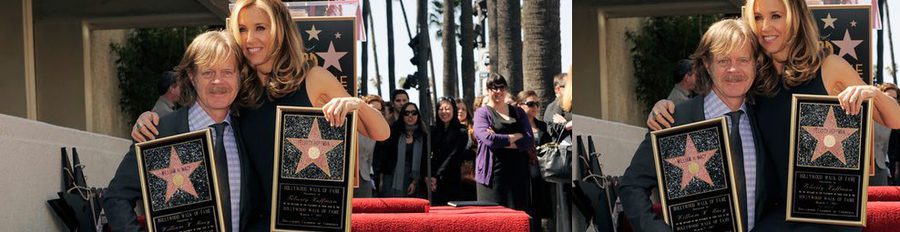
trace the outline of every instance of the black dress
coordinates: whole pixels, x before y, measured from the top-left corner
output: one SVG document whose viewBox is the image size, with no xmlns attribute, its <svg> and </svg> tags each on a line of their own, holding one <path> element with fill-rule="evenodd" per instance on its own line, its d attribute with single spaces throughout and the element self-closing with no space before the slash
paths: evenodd
<svg viewBox="0 0 900 232">
<path fill-rule="evenodd" d="M 777 215 L 775 220 L 784 220 L 785 206 L 785 200 L 787 193 L 787 187 L 789 154 L 790 126 L 792 94 L 805 94 L 828 95 L 822 78 L 821 69 L 816 73 L 816 77 L 800 85 L 788 88 L 780 84 L 779 91 L 772 97 L 757 97 L 758 110 L 754 110 L 756 118 L 758 118 L 758 127 L 767 156 L 776 171 L 776 180 L 767 180 L 766 183 L 773 183 L 773 190 L 769 198 L 774 200 L 775 207 L 773 207 L 771 215 Z M 856 228 L 805 223 L 792 223 L 788 222 L 785 230 L 800 231 L 860 231 Z"/>
<path fill-rule="evenodd" d="M 493 151 L 493 170 L 489 186 L 477 184 L 478 200 L 483 201 L 491 201 L 510 208 L 527 212 L 531 212 L 530 197 L 531 185 L 530 180 L 529 159 L 526 154 L 518 151 L 517 149 L 495 148 Z M 509 120 L 504 119 L 492 108 L 490 108 L 491 118 L 493 123 L 491 127 L 496 134 L 512 134 L 519 133 L 526 134 L 522 129 L 521 123 L 517 119 L 517 113 L 513 106 L 505 105 L 509 108 Z"/>
<path fill-rule="evenodd" d="M 461 124 L 453 123 L 446 127 L 442 126 L 443 122 L 431 127 L 432 137 L 431 135 L 432 155 L 430 160 L 432 167 L 432 176 L 437 179 L 437 188 L 432 197 L 432 204 L 437 206 L 444 205 L 449 201 L 456 201 L 463 200 L 460 195 L 461 185 L 461 175 L 460 168 L 468 140 L 466 130 Z"/>
<path fill-rule="evenodd" d="M 262 190 L 261 205 L 260 209 L 268 223 L 268 217 L 271 205 L 275 131 L 275 116 L 277 105 L 300 106 L 312 107 L 312 105 L 308 97 L 305 80 L 303 81 L 295 92 L 278 99 L 270 100 L 264 95 L 262 98 L 260 107 L 256 109 L 243 109 L 240 111 L 241 117 L 240 131 L 248 152 L 248 157 L 251 164 L 257 172 Z"/>
<path fill-rule="evenodd" d="M 555 191 L 555 184 L 544 180 L 540 173 L 539 167 L 532 165 L 531 168 L 532 176 L 531 180 L 532 188 L 532 205 L 534 209 L 534 216 L 541 218 L 553 218 L 554 202 L 553 204 Z M 535 147 L 551 142 L 556 139 L 551 137 L 547 123 L 535 118 L 534 122 L 538 130 L 534 135 Z M 542 155 L 539 152 L 538 155 Z"/>
</svg>

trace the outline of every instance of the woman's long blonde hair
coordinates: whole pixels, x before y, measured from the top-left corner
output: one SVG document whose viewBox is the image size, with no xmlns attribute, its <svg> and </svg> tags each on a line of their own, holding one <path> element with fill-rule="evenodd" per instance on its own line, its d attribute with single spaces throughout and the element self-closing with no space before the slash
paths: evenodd
<svg viewBox="0 0 900 232">
<path fill-rule="evenodd" d="M 788 50 L 788 56 L 784 62 L 783 70 L 775 70 L 770 76 L 767 72 L 757 76 L 761 79 L 760 87 L 765 95 L 770 95 L 777 91 L 778 84 L 782 83 L 788 87 L 796 86 L 815 78 L 817 71 L 821 68 L 825 58 L 831 51 L 822 47 L 819 42 L 817 26 L 805 1 L 801 0 L 781 0 L 786 9 L 784 18 L 787 24 L 784 38 L 788 38 L 785 45 Z M 743 8 L 743 18 L 748 24 L 756 35 L 761 34 L 755 21 L 754 10 L 755 0 L 748 0 Z M 772 53 L 765 63 L 761 64 L 763 69 L 774 68 Z"/>
<path fill-rule="evenodd" d="M 573 100 L 573 92 L 574 86 L 572 85 L 573 79 L 574 78 L 572 66 L 571 65 L 568 74 L 568 78 L 566 78 L 566 87 L 562 94 L 561 107 L 565 112 L 571 112 L 572 108 Z"/>
<path fill-rule="evenodd" d="M 257 72 L 249 72 L 248 77 L 242 80 L 241 102 L 250 105 L 258 105 L 264 92 L 271 99 L 280 98 L 296 91 L 304 80 L 306 75 L 312 67 L 316 65 L 316 59 L 311 57 L 305 51 L 305 46 L 286 6 L 279 0 L 237 0 L 231 12 L 228 24 L 228 29 L 243 48 L 239 27 L 238 18 L 241 10 L 254 7 L 265 12 L 269 17 L 271 23 L 270 34 L 274 41 L 272 45 L 273 49 L 269 55 L 273 63 L 272 69 L 268 76 L 268 83 L 263 83 L 259 78 Z"/>
</svg>

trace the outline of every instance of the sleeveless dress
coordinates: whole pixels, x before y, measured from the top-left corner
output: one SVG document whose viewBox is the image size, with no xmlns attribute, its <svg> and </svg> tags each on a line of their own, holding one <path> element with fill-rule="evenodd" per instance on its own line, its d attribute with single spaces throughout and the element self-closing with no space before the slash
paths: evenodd
<svg viewBox="0 0 900 232">
<path fill-rule="evenodd" d="M 785 206 L 785 199 L 787 195 L 787 186 L 789 158 L 790 134 L 790 127 L 792 94 L 828 95 L 823 80 L 820 68 L 816 73 L 816 77 L 797 86 L 789 87 L 779 84 L 779 91 L 772 97 L 756 97 L 758 110 L 754 110 L 758 123 L 757 124 L 766 154 L 774 167 L 776 180 L 767 180 L 768 185 L 772 187 L 770 199 L 777 201 L 774 209 L 769 209 L 770 213 L 777 213 L 781 215 L 781 220 L 784 220 Z M 803 231 L 860 231 L 860 228 L 804 223 L 797 223 L 787 222 L 787 226 L 792 230 Z"/>
<path fill-rule="evenodd" d="M 262 98 L 260 107 L 256 109 L 244 109 L 240 110 L 241 118 L 240 130 L 243 137 L 249 160 L 257 172 L 260 179 L 263 195 L 260 209 L 263 215 L 268 215 L 271 207 L 273 167 L 274 157 L 275 123 L 275 119 L 276 109 L 278 105 L 298 106 L 313 107 L 308 97 L 305 79 L 300 85 L 296 91 L 281 98 L 270 100 L 264 95 Z"/>
</svg>

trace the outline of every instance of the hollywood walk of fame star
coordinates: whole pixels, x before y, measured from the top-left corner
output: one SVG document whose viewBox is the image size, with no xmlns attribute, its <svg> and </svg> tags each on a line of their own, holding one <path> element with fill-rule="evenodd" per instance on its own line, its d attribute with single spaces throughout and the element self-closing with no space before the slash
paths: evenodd
<svg viewBox="0 0 900 232">
<path fill-rule="evenodd" d="M 170 152 L 169 166 L 165 168 L 149 171 L 154 175 L 166 181 L 167 183 L 167 188 L 165 197 L 165 201 L 168 202 L 176 192 L 177 190 L 181 190 L 195 197 L 199 197 L 189 177 L 200 165 L 200 161 L 184 164 L 182 163 L 173 145 Z"/>
<path fill-rule="evenodd" d="M 845 165 L 847 165 L 842 142 L 858 130 L 854 128 L 842 128 L 838 127 L 836 121 L 832 107 L 830 106 L 823 126 L 819 127 L 811 126 L 803 126 L 802 128 L 813 136 L 817 141 L 815 150 L 812 155 L 811 161 L 815 161 L 829 151 L 833 155 Z"/>
<path fill-rule="evenodd" d="M 318 35 L 321 31 L 322 30 L 316 30 L 316 28 L 314 24 L 311 29 L 312 30 L 306 30 L 306 31 L 309 35 L 309 39 L 307 39 L 311 41 L 313 39 L 319 40 Z"/>
<path fill-rule="evenodd" d="M 702 152 L 698 152 L 690 135 L 688 135 L 686 141 L 686 147 L 683 155 L 681 156 L 666 159 L 666 161 L 682 170 L 681 187 L 683 189 L 695 178 L 707 183 L 712 186 L 716 186 L 711 179 L 708 171 L 706 168 L 706 164 L 711 157 L 716 153 L 718 149 L 714 149 Z"/>
<path fill-rule="evenodd" d="M 318 125 L 318 120 L 313 119 L 313 125 L 306 139 L 300 138 L 288 138 L 287 140 L 296 148 L 301 152 L 299 161 L 294 172 L 299 172 L 312 164 L 314 164 L 328 176 L 331 176 L 330 171 L 330 167 L 327 161 L 326 154 L 344 141 L 338 140 L 325 140 L 321 138 L 321 132 Z"/>
<path fill-rule="evenodd" d="M 336 34 L 334 35 L 336 39 L 340 39 L 342 35 L 340 32 L 336 32 L 338 33 L 334 33 Z"/>
<path fill-rule="evenodd" d="M 851 23 L 851 27 L 856 27 L 858 23 L 857 22 L 856 20 L 852 20 Z"/>
<path fill-rule="evenodd" d="M 826 18 L 819 18 L 824 22 L 824 26 L 823 29 L 830 27 L 833 29 L 834 29 L 834 22 L 838 19 L 836 18 L 832 18 L 831 14 L 829 12 Z"/>
<path fill-rule="evenodd" d="M 333 45 L 333 41 L 329 43 L 329 47 L 327 52 L 316 52 L 316 54 L 324 59 L 325 61 L 322 67 L 327 69 L 327 68 L 332 66 L 337 68 L 337 70 L 342 72 L 342 69 L 339 60 L 349 52 L 336 52 Z"/>
<path fill-rule="evenodd" d="M 839 47 L 839 52 L 837 56 L 842 57 L 847 54 L 854 58 L 858 60 L 855 49 L 859 44 L 863 42 L 863 40 L 852 40 L 849 34 L 849 30 L 846 30 L 843 40 L 832 40 L 831 42 L 835 44 L 835 45 Z"/>
</svg>

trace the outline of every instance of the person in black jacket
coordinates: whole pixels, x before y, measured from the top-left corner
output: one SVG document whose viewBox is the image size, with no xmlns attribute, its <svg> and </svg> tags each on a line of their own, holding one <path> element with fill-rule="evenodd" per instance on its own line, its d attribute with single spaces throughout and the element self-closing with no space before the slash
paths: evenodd
<svg viewBox="0 0 900 232">
<path fill-rule="evenodd" d="M 451 97 L 443 97 L 438 104 L 436 115 L 438 119 L 431 128 L 432 135 L 431 139 L 432 149 L 432 155 L 430 160 L 432 168 L 431 177 L 429 183 L 430 190 L 433 192 L 432 199 L 432 205 L 445 205 L 449 201 L 460 200 L 460 169 L 463 153 L 466 148 L 468 136 L 467 135 L 467 129 L 461 125 L 457 116 L 458 111 L 456 101 Z"/>
<path fill-rule="evenodd" d="M 538 118 L 538 114 L 541 108 L 540 99 L 535 91 L 529 90 L 519 92 L 516 104 L 527 114 L 531 124 L 534 137 L 534 146 L 538 147 L 554 140 L 548 130 L 548 124 Z M 546 182 L 542 177 L 538 165 L 531 165 L 531 182 L 532 186 L 531 190 L 533 210 L 533 215 L 541 220 L 549 222 L 553 216 L 552 191 L 553 187 L 551 183 Z M 553 227 L 551 224 L 545 224 L 549 228 Z"/>
<path fill-rule="evenodd" d="M 376 150 L 381 154 L 377 155 L 379 161 L 374 168 L 380 177 L 379 192 L 381 197 L 411 197 L 426 198 L 426 187 L 424 181 L 427 171 L 428 145 L 426 128 L 420 117 L 418 107 L 413 103 L 406 103 L 400 109 L 400 118 L 392 124 L 390 138 L 377 146 Z"/>
</svg>

